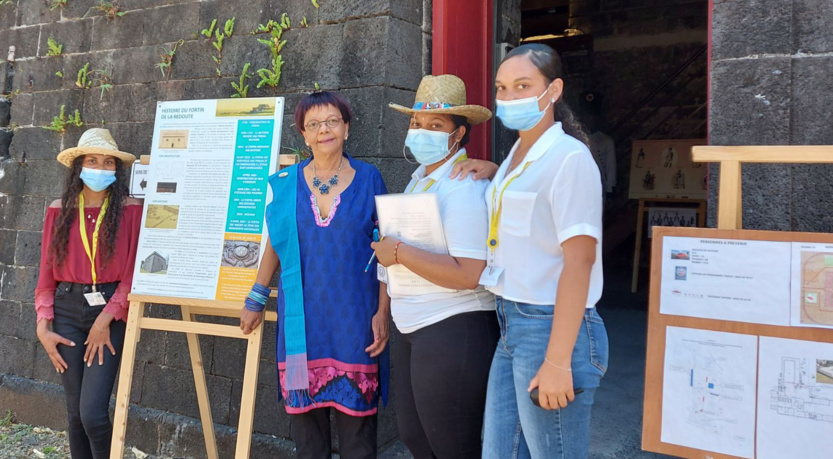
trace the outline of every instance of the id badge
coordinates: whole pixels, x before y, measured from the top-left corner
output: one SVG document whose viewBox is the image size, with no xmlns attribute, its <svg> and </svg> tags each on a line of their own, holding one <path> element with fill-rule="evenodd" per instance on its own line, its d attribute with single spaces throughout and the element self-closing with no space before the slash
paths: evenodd
<svg viewBox="0 0 833 459">
<path fill-rule="evenodd" d="M 493 267 L 487 266 L 484 270 L 479 280 L 479 284 L 485 287 L 494 287 L 497 285 L 498 281 L 504 270 L 503 268 L 499 267 Z"/>
<path fill-rule="evenodd" d="M 106 300 L 101 292 L 91 292 L 89 293 L 85 293 L 84 296 L 89 306 L 97 306 L 106 305 Z"/>
<path fill-rule="evenodd" d="M 377 277 L 378 281 L 385 283 L 388 283 L 388 277 L 386 268 L 380 264 L 377 264 Z"/>
</svg>

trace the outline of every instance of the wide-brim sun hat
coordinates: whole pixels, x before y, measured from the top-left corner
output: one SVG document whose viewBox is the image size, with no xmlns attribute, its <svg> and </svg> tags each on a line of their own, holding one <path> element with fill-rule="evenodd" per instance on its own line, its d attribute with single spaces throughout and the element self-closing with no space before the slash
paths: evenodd
<svg viewBox="0 0 833 459">
<path fill-rule="evenodd" d="M 89 154 L 98 154 L 116 157 L 122 161 L 124 166 L 130 166 L 137 159 L 135 155 L 119 150 L 118 146 L 112 136 L 108 129 L 100 128 L 91 128 L 84 132 L 80 138 L 77 146 L 62 151 L 56 158 L 59 162 L 67 167 L 71 167 L 73 162 L 77 157 Z"/>
<path fill-rule="evenodd" d="M 449 115 L 457 115 L 465 117 L 469 123 L 473 125 L 482 123 L 492 118 L 492 112 L 486 107 L 466 103 L 466 90 L 464 81 L 455 75 L 444 74 L 446 75 L 430 75 L 424 76 L 417 90 L 413 107 L 408 107 L 393 103 L 388 104 L 390 108 L 406 114 L 412 115 L 416 113 L 431 113 Z"/>
</svg>

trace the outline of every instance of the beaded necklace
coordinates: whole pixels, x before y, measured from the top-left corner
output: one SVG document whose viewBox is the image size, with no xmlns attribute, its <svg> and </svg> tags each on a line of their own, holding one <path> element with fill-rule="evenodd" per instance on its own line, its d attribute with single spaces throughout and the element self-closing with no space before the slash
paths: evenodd
<svg viewBox="0 0 833 459">
<path fill-rule="evenodd" d="M 320 194 L 324 195 L 329 193 L 330 188 L 338 184 L 338 176 L 342 168 L 343 164 L 344 157 L 342 155 L 337 172 L 324 184 L 316 175 L 316 171 L 315 160 L 312 161 L 313 187 L 317 188 Z"/>
</svg>

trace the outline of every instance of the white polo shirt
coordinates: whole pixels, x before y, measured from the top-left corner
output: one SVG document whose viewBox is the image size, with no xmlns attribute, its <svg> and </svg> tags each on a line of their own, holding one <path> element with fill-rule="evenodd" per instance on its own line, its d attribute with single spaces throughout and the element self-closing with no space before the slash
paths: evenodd
<svg viewBox="0 0 833 459">
<path fill-rule="evenodd" d="M 564 133 L 560 123 L 556 123 L 542 135 L 530 149 L 522 162 L 510 174 L 506 172 L 520 141 L 516 142 L 485 193 L 489 214 L 497 207 L 501 192 L 505 188 L 502 198 L 502 214 L 498 224 L 498 244 L 490 258 L 490 265 L 504 269 L 496 284 L 490 291 L 512 301 L 542 305 L 554 305 L 558 286 L 564 263 L 561 244 L 573 237 L 585 235 L 596 239 L 596 260 L 592 268 L 586 308 L 592 308 L 601 297 L 603 284 L 601 245 L 602 235 L 602 194 L 600 172 L 589 149 L 577 139 Z"/>
<path fill-rule="evenodd" d="M 404 191 L 416 193 L 424 192 L 437 194 L 446 241 L 451 256 L 470 259 L 487 260 L 487 251 L 484 242 L 488 234 L 488 218 L 486 206 L 483 196 L 489 181 L 485 180 L 474 181 L 469 177 L 462 181 L 448 178 L 455 161 L 466 152 L 462 149 L 440 167 L 429 175 L 425 175 L 425 166 L 420 166 L 412 175 L 412 179 Z M 479 285 L 476 289 L 402 297 L 392 297 L 391 303 L 392 318 L 401 333 L 411 333 L 419 329 L 436 323 L 457 314 L 476 311 L 487 311 L 495 309 L 494 296 Z"/>
</svg>

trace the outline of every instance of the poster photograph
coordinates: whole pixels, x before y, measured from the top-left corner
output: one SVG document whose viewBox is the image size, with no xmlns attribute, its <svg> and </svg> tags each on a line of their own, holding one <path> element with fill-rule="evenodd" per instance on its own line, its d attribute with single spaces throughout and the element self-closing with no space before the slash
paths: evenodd
<svg viewBox="0 0 833 459">
<path fill-rule="evenodd" d="M 696 163 L 692 161 L 691 150 L 693 146 L 707 144 L 704 139 L 682 140 L 634 140 L 632 149 L 629 190 L 629 199 L 707 199 L 707 174 L 708 168 L 706 163 Z"/>
<path fill-rule="evenodd" d="M 265 206 L 271 198 L 267 180 L 277 169 L 283 116 L 283 98 L 253 98 L 242 100 L 202 100 L 158 102 L 149 170 L 146 177 L 145 202 L 132 293 L 183 298 L 236 301 L 244 299 L 254 281 L 267 236 L 264 220 Z"/>
</svg>

